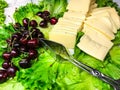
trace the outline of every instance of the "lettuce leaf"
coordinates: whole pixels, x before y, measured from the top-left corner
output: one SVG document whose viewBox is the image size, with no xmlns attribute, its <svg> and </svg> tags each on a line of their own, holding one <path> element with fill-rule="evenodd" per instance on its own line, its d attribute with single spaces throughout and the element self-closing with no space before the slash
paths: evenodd
<svg viewBox="0 0 120 90">
<path fill-rule="evenodd" d="M 4 10 L 8 5 L 6 1 L 4 0 L 0 0 L 0 25 L 4 24 L 5 19 Z"/>
<path fill-rule="evenodd" d="M 120 64 L 120 57 L 119 59 L 120 55 L 120 46 L 114 46 L 110 52 L 111 60 L 112 63 L 114 63 L 119 66 Z"/>
<path fill-rule="evenodd" d="M 17 80 L 11 79 L 13 80 L 8 80 L 8 81 L 2 84 L 0 84 L 0 90 L 25 90 L 23 85 L 19 82 L 15 81 Z"/>
</svg>

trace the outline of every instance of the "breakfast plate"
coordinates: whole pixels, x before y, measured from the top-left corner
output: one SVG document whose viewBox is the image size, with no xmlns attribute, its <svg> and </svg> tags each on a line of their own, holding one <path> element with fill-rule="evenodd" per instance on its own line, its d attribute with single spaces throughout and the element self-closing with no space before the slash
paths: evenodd
<svg viewBox="0 0 120 90">
<path fill-rule="evenodd" d="M 0 90 L 113 90 L 113 87 L 112 87 L 108 84 L 94 77 L 88 73 L 78 68 L 69 62 L 58 56 L 57 58 L 52 57 L 53 53 L 48 50 L 43 48 L 36 38 L 44 38 L 48 39 L 48 34 L 52 29 L 54 26 L 54 22 L 56 25 L 56 21 L 64 15 L 64 12 L 66 12 L 66 8 L 68 4 L 67 0 L 5 0 L 8 5 L 4 10 L 4 14 L 6 17 L 4 24 L 1 24 L 0 33 L 0 60 L 1 58 L 0 65 L 1 69 L 0 70 L 0 75 L 4 75 L 4 80 L 0 76 Z M 118 29 L 118 31 L 115 35 L 115 39 L 111 40 L 114 44 L 112 48 L 111 48 L 103 61 L 97 59 L 88 54 L 81 50 L 76 46 L 75 47 L 74 49 L 70 49 L 71 54 L 74 58 L 83 63 L 93 68 L 98 70 L 111 78 L 115 79 L 116 80 L 120 79 L 120 47 L 118 46 L 120 43 L 120 32 Z M 96 0 L 98 5 L 98 7 L 105 7 L 110 6 L 115 7 L 117 11 L 118 9 L 118 13 L 120 16 L 120 10 L 118 6 L 116 4 L 109 0 L 101 1 L 103 0 Z M 83 33 L 79 32 L 77 36 L 76 43 L 76 44 L 80 41 L 79 40 L 83 35 Z M 42 17 L 41 18 L 41 11 L 44 16 L 46 12 L 49 17 L 50 14 L 49 21 L 46 16 Z M 42 20 L 48 20 L 47 23 L 40 24 Z M 114 0 L 119 6 L 119 0 Z M 16 54 L 16 48 L 19 52 Z M 30 24 L 26 24 L 28 21 Z M 6 62 L 8 66 L 7 68 L 6 66 Z M 5 69 L 2 71 L 3 67 Z M 16 58 L 15 54 L 16 55 L 18 55 Z M 25 41 L 26 39 L 27 37 L 27 41 Z M 10 71 L 13 70 L 12 72 Z M 12 73 L 15 72 L 17 73 Z"/>
</svg>

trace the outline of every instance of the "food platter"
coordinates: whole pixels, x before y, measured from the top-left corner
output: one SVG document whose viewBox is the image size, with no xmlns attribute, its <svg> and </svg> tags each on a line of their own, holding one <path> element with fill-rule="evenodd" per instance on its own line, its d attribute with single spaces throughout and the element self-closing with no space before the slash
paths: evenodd
<svg viewBox="0 0 120 90">
<path fill-rule="evenodd" d="M 11 62 L 11 66 L 14 65 L 18 67 L 19 69 L 15 76 L 16 77 L 13 77 L 9 76 L 5 82 L 0 84 L 0 90 L 113 90 L 113 88 L 108 84 L 94 77 L 81 69 L 78 68 L 72 64 L 65 60 L 63 62 L 63 58 L 59 57 L 57 59 L 52 57 L 52 53 L 48 51 L 48 52 L 42 47 L 39 48 L 35 46 L 28 45 L 27 41 L 27 45 L 30 50 L 24 52 L 20 51 L 20 53 L 22 52 L 19 57 L 15 58 L 12 58 Z M 20 30 L 26 29 L 23 22 L 26 17 L 30 20 L 34 20 L 38 22 L 40 22 L 42 19 L 35 15 L 38 15 L 38 11 L 40 10 L 43 12 L 47 10 L 53 13 L 50 13 L 51 17 L 49 18 L 51 21 L 51 18 L 56 17 L 54 20 L 58 19 L 62 16 L 67 4 L 68 3 L 64 2 L 68 0 L 58 0 L 59 1 L 51 0 L 52 2 L 48 0 L 6 0 L 8 6 L 4 9 L 4 13 L 6 17 L 4 24 L 0 24 L 0 38 L 1 36 L 0 43 L 0 56 L 1 59 L 0 64 L 2 69 L 3 58 L 6 59 L 3 54 L 5 53 L 2 51 L 9 51 L 13 49 L 14 45 L 8 46 L 10 45 L 5 43 L 7 39 L 12 38 L 13 38 L 15 32 L 17 32 L 14 26 L 16 22 L 20 23 L 24 28 L 20 28 Z M 116 36 L 115 40 L 113 40 L 114 45 L 107 55 L 104 61 L 101 61 L 87 54 L 81 50 L 77 47 L 73 49 L 69 49 L 71 56 L 72 54 L 74 58 L 83 63 L 98 70 L 108 76 L 116 80 L 120 79 L 120 66 L 119 68 L 120 62 L 120 58 L 119 60 L 120 52 L 120 47 L 117 45 L 120 44 L 120 31 L 116 32 Z M 27 53 L 32 49 L 30 48 L 37 50 L 36 55 L 38 52 L 37 59 L 35 55 L 35 59 L 30 61 L 32 65 L 28 68 L 21 67 L 20 60 L 25 58 L 27 56 L 31 53 Z M 116 10 L 120 10 L 117 5 L 117 4 L 120 5 L 120 1 L 119 0 L 115 0 L 113 1 L 118 3 L 114 5 L 112 1 L 106 0 L 105 5 L 100 1 L 102 0 L 96 0 L 99 1 L 98 6 L 102 7 L 105 6 L 109 6 L 110 5 L 116 8 Z M 39 27 L 38 28 L 45 36 L 46 39 L 48 39 L 48 32 L 52 29 L 54 25 L 53 24 L 52 26 L 50 21 L 47 28 L 43 28 Z M 32 40 L 33 38 L 32 34 L 30 34 L 29 34 L 28 38 L 31 38 L 27 40 Z M 49 2 L 52 6 L 54 2 L 56 6 L 54 8 L 48 5 Z M 82 34 L 80 33 L 79 33 L 77 38 L 81 38 Z M 14 39 L 13 39 L 12 44 L 14 44 Z M 57 7 L 57 10 L 53 9 Z M 120 12 L 118 11 L 118 12 L 120 16 Z M 19 33 L 23 32 L 25 31 L 19 31 L 21 32 Z M 22 50 L 20 48 L 19 46 L 19 50 Z M 109 4 L 106 3 L 107 2 L 109 2 Z M 31 27 L 27 29 L 31 29 Z M 32 33 L 32 31 L 28 32 Z M 42 3 L 38 2 L 41 1 Z M 63 9 L 58 9 L 61 8 Z M 24 44 L 19 44 L 22 45 Z"/>
</svg>

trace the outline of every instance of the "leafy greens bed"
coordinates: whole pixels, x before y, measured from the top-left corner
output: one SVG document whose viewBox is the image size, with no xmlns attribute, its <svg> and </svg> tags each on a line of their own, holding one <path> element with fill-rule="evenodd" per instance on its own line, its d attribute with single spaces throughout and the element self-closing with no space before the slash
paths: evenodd
<svg viewBox="0 0 120 90">
<path fill-rule="evenodd" d="M 13 79 L 8 80 L 0 85 L 0 90 L 114 90 L 109 85 L 94 77 L 90 75 L 86 72 L 80 69 L 79 69 L 70 63 L 66 61 L 62 62 L 60 62 L 59 57 L 57 61 L 49 55 L 43 48 L 40 48 L 38 54 L 39 52 L 38 60 L 34 61 L 32 67 L 25 69 L 20 68 L 16 75 Z M 76 47 L 75 47 L 74 51 L 75 51 L 74 57 L 78 60 L 90 66 L 99 70 L 105 74 L 115 79 L 120 79 L 120 46 L 117 45 L 120 44 L 120 32 L 119 30 L 114 41 L 113 39 L 114 45 L 112 49 L 111 49 L 106 58 L 104 62 L 102 62 L 86 54 Z M 21 7 L 14 13 L 14 18 L 16 22 L 22 23 L 22 19 L 26 17 L 30 19 L 34 19 L 39 22 L 41 19 L 37 17 L 39 16 L 34 15 L 39 11 L 43 11 L 46 10 L 50 11 L 52 17 L 54 16 L 58 18 L 61 17 L 66 10 L 67 2 L 67 0 L 42 0 L 44 1 L 40 1 L 38 5 L 36 5 L 31 3 Z M 3 28 L 0 29 L 0 67 L 3 61 L 4 61 L 2 57 L 2 52 L 3 52 L 7 49 L 6 39 L 9 38 L 12 33 L 16 32 L 11 24 L 7 25 L 3 25 Z M 99 7 L 108 6 L 115 7 L 119 14 L 120 16 L 120 10 L 117 6 L 117 4 L 112 2 L 112 0 L 96 0 Z M 51 29 L 53 25 L 49 25 L 49 27 L 45 29 L 39 27 L 42 32 L 44 33 L 46 39 L 47 37 L 48 39 L 48 33 Z M 15 58 L 12 60 L 15 65 L 18 66 L 18 63 L 21 58 L 22 57 L 17 57 L 19 58 Z M 83 34 L 84 33 L 79 32 L 77 38 L 76 43 L 77 43 L 79 39 Z"/>
</svg>

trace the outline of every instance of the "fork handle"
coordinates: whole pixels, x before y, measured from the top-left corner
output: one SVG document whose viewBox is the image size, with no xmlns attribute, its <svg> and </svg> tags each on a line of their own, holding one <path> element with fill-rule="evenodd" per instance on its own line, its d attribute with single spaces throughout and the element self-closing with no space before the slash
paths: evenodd
<svg viewBox="0 0 120 90">
<path fill-rule="evenodd" d="M 97 70 L 92 68 L 92 67 L 86 65 L 82 63 L 71 57 L 68 61 L 69 61 L 75 65 L 76 66 L 86 71 L 92 75 L 96 77 L 109 84 L 112 86 L 113 86 L 114 90 L 120 90 L 120 85 L 119 81 L 113 79 L 104 74 Z"/>
</svg>

